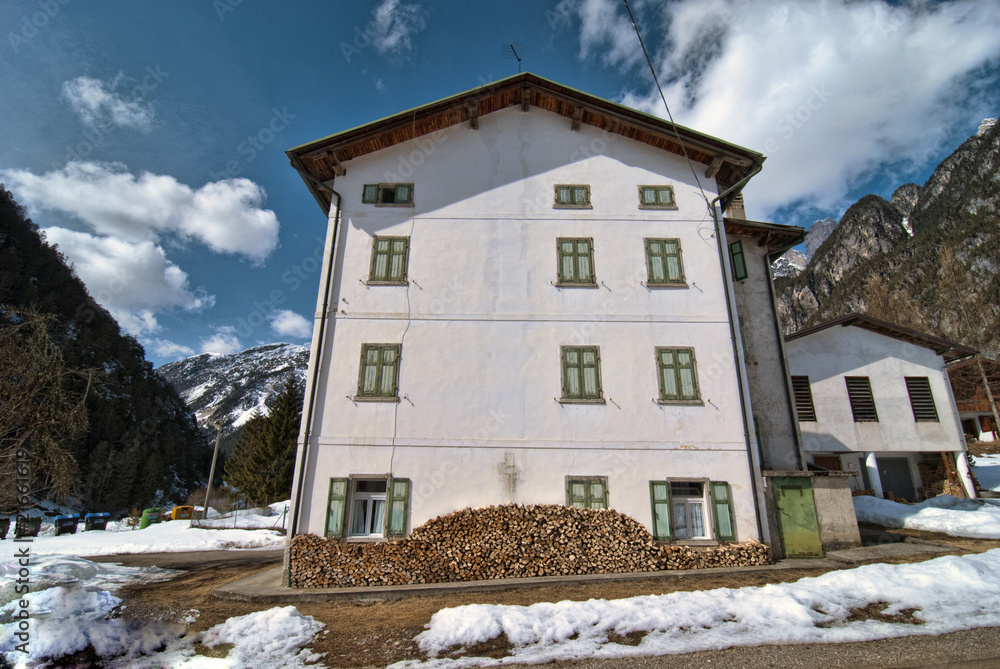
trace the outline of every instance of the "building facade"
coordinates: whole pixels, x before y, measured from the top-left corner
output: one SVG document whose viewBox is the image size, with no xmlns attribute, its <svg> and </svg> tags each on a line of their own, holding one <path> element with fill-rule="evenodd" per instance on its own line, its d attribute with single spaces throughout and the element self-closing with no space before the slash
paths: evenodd
<svg viewBox="0 0 1000 669">
<path fill-rule="evenodd" d="M 328 216 L 327 239 L 294 485 L 291 534 L 308 533 L 359 541 L 401 536 L 428 520 L 458 509 L 508 503 L 569 505 L 616 509 L 641 521 L 658 540 L 703 543 L 770 539 L 738 322 L 729 244 L 720 214 L 764 161 L 761 155 L 526 73 L 288 151 L 290 159 Z"/>
<path fill-rule="evenodd" d="M 786 347 L 805 452 L 814 467 L 850 472 L 852 489 L 873 491 L 877 496 L 916 501 L 939 493 L 931 480 L 935 471 L 943 469 L 946 480 L 972 498 L 976 494 L 970 477 L 964 439 L 945 365 L 975 354 L 974 350 L 960 344 L 856 314 L 806 328 L 786 337 Z"/>
</svg>

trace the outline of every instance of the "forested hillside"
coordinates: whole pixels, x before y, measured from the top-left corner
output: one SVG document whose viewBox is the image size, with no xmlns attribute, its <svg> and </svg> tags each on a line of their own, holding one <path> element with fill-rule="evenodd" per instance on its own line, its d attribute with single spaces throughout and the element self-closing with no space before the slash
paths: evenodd
<svg viewBox="0 0 1000 669">
<path fill-rule="evenodd" d="M 36 312 L 44 318 L 47 342 L 58 349 L 60 363 L 74 380 L 67 392 L 83 402 L 85 428 L 65 439 L 51 441 L 59 450 L 60 471 L 52 471 L 51 456 L 30 439 L 24 443 L 31 455 L 32 491 L 39 495 L 68 493 L 79 499 L 87 510 L 120 511 L 162 499 L 181 500 L 207 476 L 211 452 L 192 415 L 173 388 L 154 371 L 137 339 L 123 334 L 112 316 L 92 299 L 56 247 L 50 245 L 7 190 L 0 185 L 0 327 L 9 337 L 3 340 L 10 346 L 24 346 L 29 339 L 16 327 Z M 5 424 L 0 422 L 0 449 L 4 458 L 24 434 L 10 416 Z M 0 512 L 11 512 L 11 497 L 5 494 L 0 501 Z M 68 485 L 52 486 L 55 476 L 70 480 Z"/>
</svg>

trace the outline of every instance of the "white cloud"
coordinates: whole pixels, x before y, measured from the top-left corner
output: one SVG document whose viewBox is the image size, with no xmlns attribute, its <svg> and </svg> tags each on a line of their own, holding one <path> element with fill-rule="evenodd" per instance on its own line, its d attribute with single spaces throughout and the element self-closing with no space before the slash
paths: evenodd
<svg viewBox="0 0 1000 669">
<path fill-rule="evenodd" d="M 147 347 L 151 347 L 156 355 L 165 358 L 171 358 L 180 359 L 194 355 L 195 351 L 189 347 L 166 340 L 160 339 L 155 339 L 147 344 Z"/>
<path fill-rule="evenodd" d="M 190 287 L 187 274 L 167 259 L 163 248 L 150 241 L 129 241 L 56 227 L 44 229 L 48 241 L 59 246 L 94 299 L 108 309 L 124 329 L 133 334 L 151 333 L 160 329 L 154 313 L 171 308 L 180 308 L 190 311 L 197 311 L 214 305 L 215 298 L 200 290 L 193 291 Z"/>
<path fill-rule="evenodd" d="M 222 355 L 226 355 L 238 352 L 242 349 L 242 345 L 234 333 L 234 328 L 226 326 L 218 328 L 215 334 L 210 337 L 201 340 L 201 352 Z"/>
<path fill-rule="evenodd" d="M 63 83 L 62 92 L 74 111 L 84 123 L 92 127 L 104 127 L 110 124 L 131 128 L 147 132 L 152 128 L 154 113 L 152 105 L 139 99 L 128 101 L 116 92 L 123 79 L 120 75 L 108 83 L 85 75 Z"/>
<path fill-rule="evenodd" d="M 769 213 L 779 206 L 805 201 L 820 208 L 842 207 L 852 185 L 876 168 L 891 163 L 909 163 L 916 169 L 942 148 L 950 132 L 968 123 L 970 136 L 992 102 L 964 86 L 964 78 L 977 69 L 1000 58 L 1000 5 L 963 0 L 946 3 L 913 2 L 895 7 L 877 0 L 800 2 L 796 0 L 683 0 L 656 6 L 648 4 L 639 27 L 664 27 L 664 44 L 652 45 L 647 41 L 676 122 L 767 154 L 764 171 L 747 187 L 747 206 Z M 627 17 L 614 0 L 587 0 L 559 5 L 581 22 L 581 53 L 586 55 L 599 46 L 610 63 L 643 68 L 633 72 L 648 79 L 646 65 L 627 53 L 641 54 Z M 666 115 L 655 87 L 625 95 L 622 102 L 660 116 Z M 650 24 L 652 11 L 662 12 Z"/>
<path fill-rule="evenodd" d="M 302 316 L 290 310 L 281 310 L 272 315 L 270 318 L 272 329 L 279 335 L 304 339 L 311 338 L 314 325 Z"/>
<path fill-rule="evenodd" d="M 404 55 L 412 51 L 412 44 L 411 37 L 426 28 L 425 11 L 420 5 L 413 3 L 406 3 L 399 0 L 385 0 L 372 12 L 375 32 L 372 42 L 380 54 Z"/>
<path fill-rule="evenodd" d="M 136 177 L 122 165 L 85 162 L 72 162 L 60 169 L 39 176 L 25 170 L 5 170 L 0 173 L 21 201 L 31 208 L 55 210 L 69 214 L 88 224 L 99 235 L 114 236 L 130 242 L 158 241 L 161 235 L 172 234 L 183 240 L 197 239 L 217 252 L 243 255 L 255 261 L 261 262 L 277 247 L 279 223 L 273 211 L 261 208 L 266 195 L 262 187 L 245 178 L 228 179 L 209 183 L 198 189 L 193 189 L 170 176 L 144 172 Z"/>
</svg>

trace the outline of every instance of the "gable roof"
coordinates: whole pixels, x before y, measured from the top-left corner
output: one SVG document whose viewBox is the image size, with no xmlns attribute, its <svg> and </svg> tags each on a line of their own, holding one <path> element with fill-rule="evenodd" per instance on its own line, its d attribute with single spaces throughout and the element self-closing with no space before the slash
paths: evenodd
<svg viewBox="0 0 1000 669">
<path fill-rule="evenodd" d="M 704 176 L 716 179 L 721 191 L 738 184 L 759 170 L 765 158 L 762 154 L 621 105 L 579 91 L 526 72 L 376 121 L 289 149 L 286 153 L 326 213 L 329 209 L 331 198 L 330 187 L 324 183 L 346 173 L 345 163 L 355 158 L 461 123 L 477 128 L 479 116 L 519 105 L 526 112 L 533 106 L 558 114 L 569 120 L 566 128 L 576 130 L 584 123 L 680 156 L 686 151 L 691 160 L 708 166 Z"/>
<path fill-rule="evenodd" d="M 932 350 L 943 357 L 947 363 L 977 354 L 976 350 L 953 341 L 900 326 L 861 314 L 855 313 L 846 316 L 821 323 L 811 327 L 799 330 L 784 337 L 786 342 L 795 340 L 835 326 L 854 326 Z"/>
</svg>

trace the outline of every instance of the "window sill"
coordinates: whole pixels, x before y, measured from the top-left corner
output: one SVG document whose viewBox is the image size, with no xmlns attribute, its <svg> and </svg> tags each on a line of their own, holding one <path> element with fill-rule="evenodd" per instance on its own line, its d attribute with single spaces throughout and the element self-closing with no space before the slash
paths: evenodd
<svg viewBox="0 0 1000 669">
<path fill-rule="evenodd" d="M 677 210 L 679 209 L 677 205 L 641 205 L 641 204 L 637 207 L 642 210 Z"/>
<path fill-rule="evenodd" d="M 367 203 L 372 204 L 376 207 L 386 207 L 407 208 L 411 208 L 414 206 L 412 202 L 407 203 Z"/>
<path fill-rule="evenodd" d="M 599 404 L 603 405 L 606 404 L 606 400 L 602 398 L 582 399 L 564 398 L 560 398 L 555 401 L 561 404 Z"/>
<path fill-rule="evenodd" d="M 381 536 L 351 536 L 343 539 L 344 542 L 349 543 L 377 543 L 386 542 L 386 538 Z"/>
<path fill-rule="evenodd" d="M 700 406 L 704 406 L 704 401 L 700 399 L 686 400 L 676 399 L 655 399 L 654 401 L 659 405 L 677 405 Z"/>
<path fill-rule="evenodd" d="M 643 285 L 648 288 L 653 289 L 676 288 L 689 288 L 689 285 L 685 282 L 645 282 Z"/>
<path fill-rule="evenodd" d="M 401 402 L 398 396 L 390 397 L 379 397 L 357 396 L 353 396 L 349 398 L 355 402 L 372 402 L 397 403 Z"/>
<path fill-rule="evenodd" d="M 593 288 L 595 289 L 599 287 L 598 283 L 581 282 L 557 282 L 552 285 L 558 288 Z"/>
<path fill-rule="evenodd" d="M 696 547 L 712 547 L 720 545 L 718 541 L 709 539 L 684 539 L 682 540 L 677 540 L 670 542 L 672 545 Z"/>
<path fill-rule="evenodd" d="M 406 286 L 410 284 L 408 280 L 397 281 L 377 280 L 369 280 L 365 282 L 365 285 L 370 286 Z"/>
<path fill-rule="evenodd" d="M 593 206 L 588 204 L 586 205 L 578 205 L 560 204 L 553 205 L 553 209 L 593 209 Z"/>
</svg>

